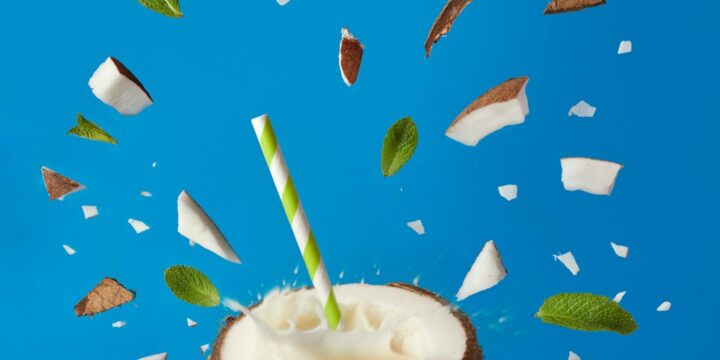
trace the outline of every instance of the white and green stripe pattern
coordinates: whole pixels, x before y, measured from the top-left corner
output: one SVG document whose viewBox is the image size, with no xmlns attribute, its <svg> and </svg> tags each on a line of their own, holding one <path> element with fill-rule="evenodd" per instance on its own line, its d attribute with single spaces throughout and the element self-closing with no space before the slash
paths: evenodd
<svg viewBox="0 0 720 360">
<path fill-rule="evenodd" d="M 317 244 L 289 172 L 288 168 L 267 115 L 263 115 L 251 120 L 266 162 L 270 170 L 271 175 L 300 250 L 304 259 L 305 264 L 314 286 L 323 305 L 328 324 L 331 329 L 336 329 L 341 321 L 341 313 L 334 294 L 331 283 Z"/>
</svg>

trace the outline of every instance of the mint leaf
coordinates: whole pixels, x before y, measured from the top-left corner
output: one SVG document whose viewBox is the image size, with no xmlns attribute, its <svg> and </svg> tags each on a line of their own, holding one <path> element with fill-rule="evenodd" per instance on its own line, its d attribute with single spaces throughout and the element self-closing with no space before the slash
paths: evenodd
<svg viewBox="0 0 720 360">
<path fill-rule="evenodd" d="M 416 126 L 411 117 L 407 117 L 397 121 L 391 126 L 387 132 L 383 145 L 381 157 L 381 169 L 384 176 L 390 176 L 394 174 L 412 157 L 418 142 L 418 134 Z"/>
<path fill-rule="evenodd" d="M 182 265 L 175 265 L 165 270 L 165 281 L 168 287 L 177 298 L 194 305 L 206 307 L 213 307 L 218 305 L 220 300 L 218 291 L 206 275 L 193 268 Z"/>
<path fill-rule="evenodd" d="M 171 17 L 178 18 L 183 16 L 182 12 L 179 5 L 179 0 L 138 0 L 141 4 L 150 9 L 161 14 Z"/>
<path fill-rule="evenodd" d="M 109 143 L 113 144 L 117 144 L 117 142 L 111 135 L 106 132 L 101 128 L 92 122 L 83 117 L 79 112 L 77 115 L 77 125 L 71 128 L 67 133 L 83 138 L 91 140 Z"/>
<path fill-rule="evenodd" d="M 609 298 L 588 293 L 564 293 L 548 297 L 535 316 L 540 318 L 543 322 L 577 330 L 588 331 L 612 331 L 624 335 L 630 334 L 637 329 L 637 325 L 631 315 L 616 303 Z"/>
</svg>

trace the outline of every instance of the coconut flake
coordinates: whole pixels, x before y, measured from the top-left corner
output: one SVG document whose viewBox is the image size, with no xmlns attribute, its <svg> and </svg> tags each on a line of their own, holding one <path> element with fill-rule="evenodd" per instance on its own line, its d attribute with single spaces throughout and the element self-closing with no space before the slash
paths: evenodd
<svg viewBox="0 0 720 360">
<path fill-rule="evenodd" d="M 341 38 L 339 54 L 339 64 L 343 80 L 347 86 L 353 85 L 357 80 L 362 60 L 364 48 L 357 38 L 354 37 L 350 32 L 348 28 L 341 28 Z"/>
<path fill-rule="evenodd" d="M 617 303 L 620 303 L 624 297 L 626 295 L 627 291 L 621 291 L 614 296 L 613 301 Z"/>
<path fill-rule="evenodd" d="M 448 33 L 457 18 L 464 9 L 472 0 L 448 0 L 446 4 L 442 9 L 432 26 L 426 39 L 424 46 L 426 53 L 426 58 L 429 57 L 433 46 L 439 39 Z"/>
<path fill-rule="evenodd" d="M 125 326 L 126 326 L 127 323 L 123 321 L 117 321 L 113 323 L 110 325 L 114 328 L 121 328 Z"/>
<path fill-rule="evenodd" d="M 276 0 L 277 2 L 280 6 L 284 6 L 288 3 L 289 3 L 290 0 Z"/>
<path fill-rule="evenodd" d="M 44 166 L 41 166 L 41 171 L 46 189 L 51 201 L 56 199 L 63 200 L 65 196 L 69 195 L 75 192 L 86 189 L 83 185 L 74 180 L 67 177 Z"/>
<path fill-rule="evenodd" d="M 203 344 L 205 345 L 201 345 L 200 348 L 201 354 L 204 355 L 206 354 L 210 347 L 210 345 L 208 344 Z"/>
<path fill-rule="evenodd" d="M 617 256 L 623 258 L 627 258 L 629 250 L 629 247 L 615 244 L 614 242 L 610 242 L 611 246 Z"/>
<path fill-rule="evenodd" d="M 163 352 L 165 353 L 162 353 L 151 355 L 138 359 L 139 360 L 166 360 L 167 358 L 167 352 Z"/>
<path fill-rule="evenodd" d="M 672 305 L 672 303 L 668 301 L 665 301 L 659 305 L 657 309 L 658 312 L 665 312 L 670 310 Z"/>
<path fill-rule="evenodd" d="M 566 191 L 575 191 L 579 190 L 596 195 L 610 195 L 615 184 L 617 176 L 623 165 L 613 162 L 581 157 L 561 158 L 561 165 L 562 171 L 561 180 Z"/>
<path fill-rule="evenodd" d="M 547 6 L 544 11 L 544 15 L 548 15 L 582 10 L 586 8 L 602 5 L 606 3 L 606 0 L 552 0 Z"/>
<path fill-rule="evenodd" d="M 628 40 L 624 40 L 620 42 L 618 49 L 617 54 L 624 54 L 632 52 L 632 42 Z"/>
<path fill-rule="evenodd" d="M 572 351 L 569 351 L 569 353 L 568 360 L 581 360 L 581 359 L 577 354 Z"/>
<path fill-rule="evenodd" d="M 407 223 L 407 226 L 417 233 L 418 235 L 422 235 L 425 234 L 425 229 L 423 224 L 421 220 L 416 220 Z"/>
<path fill-rule="evenodd" d="M 153 103 L 152 99 L 138 79 L 119 61 L 112 57 L 108 57 L 98 68 L 91 77 L 88 84 L 97 98 L 106 104 L 112 107 L 123 115 L 136 115 Z"/>
<path fill-rule="evenodd" d="M 177 200 L 178 222 L 178 231 L 181 235 L 223 258 L 234 263 L 239 263 L 241 262 L 232 248 L 216 225 L 207 214 L 200 206 L 184 189 L 179 195 Z"/>
<path fill-rule="evenodd" d="M 71 256 L 75 254 L 77 252 L 74 249 L 67 245 L 62 245 L 66 253 Z"/>
<path fill-rule="evenodd" d="M 130 218 L 129 220 L 128 218 L 128 223 L 130 224 L 137 234 L 139 234 L 146 231 L 150 229 L 151 228 L 142 221 Z"/>
<path fill-rule="evenodd" d="M 412 283 L 415 286 L 419 286 L 419 282 L 421 277 L 422 276 L 418 275 L 417 276 L 413 278 Z"/>
<path fill-rule="evenodd" d="M 100 213 L 99 212 L 96 206 L 84 205 L 82 206 L 81 206 L 84 216 L 85 220 L 96 216 Z"/>
<path fill-rule="evenodd" d="M 187 326 L 190 328 L 197 326 L 197 322 L 189 318 L 186 318 Z"/>
<path fill-rule="evenodd" d="M 146 191 L 141 191 L 140 194 L 142 197 L 152 197 L 152 194 L 150 192 Z"/>
<path fill-rule="evenodd" d="M 511 201 L 517 198 L 518 189 L 517 185 L 513 184 L 507 184 L 509 185 L 498 186 L 498 191 L 501 197 L 505 198 L 507 201 Z"/>
<path fill-rule="evenodd" d="M 569 109 L 568 116 L 574 115 L 578 117 L 594 117 L 596 112 L 597 108 L 582 100 Z"/>
<path fill-rule="evenodd" d="M 572 274 L 574 276 L 578 274 L 580 270 L 578 265 L 572 252 L 568 252 L 563 254 L 557 255 L 553 255 L 556 261 L 560 261 Z"/>
<path fill-rule="evenodd" d="M 483 248 L 477 257 L 470 270 L 466 275 L 462 285 L 456 295 L 457 300 L 461 301 L 476 293 L 486 290 L 494 286 L 504 279 L 507 274 L 500 255 L 493 241 L 491 240 L 486 242 Z"/>
</svg>

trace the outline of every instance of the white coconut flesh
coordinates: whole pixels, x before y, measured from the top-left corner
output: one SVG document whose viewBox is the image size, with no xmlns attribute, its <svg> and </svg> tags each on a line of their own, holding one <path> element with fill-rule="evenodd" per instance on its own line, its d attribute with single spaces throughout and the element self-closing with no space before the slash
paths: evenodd
<svg viewBox="0 0 720 360">
<path fill-rule="evenodd" d="M 579 190 L 596 195 L 610 195 L 614 187 L 618 173 L 622 169 L 622 165 L 614 162 L 581 157 L 561 158 L 561 165 L 562 171 L 561 180 L 566 190 L 571 191 L 575 191 Z"/>
<path fill-rule="evenodd" d="M 96 97 L 103 102 L 116 110 L 123 115 L 136 115 L 153 103 L 151 98 L 142 85 L 121 63 L 112 57 L 108 57 L 98 68 L 89 80 L 89 85 Z"/>
<path fill-rule="evenodd" d="M 189 240 L 191 246 L 198 244 L 204 248 L 233 263 L 240 263 L 240 260 L 219 229 L 207 214 L 200 206 L 186 191 L 182 191 L 179 195 L 177 200 L 178 222 L 178 232 Z"/>
<path fill-rule="evenodd" d="M 382 286 L 363 284 L 338 285 L 334 288 L 343 316 L 343 324 L 338 331 L 329 330 L 323 316 L 322 308 L 314 289 L 302 289 L 291 291 L 277 291 L 270 294 L 247 315 L 230 320 L 220 334 L 214 346 L 212 359 L 217 360 L 445 360 L 480 360 L 482 355 L 475 338 L 474 329 L 465 315 L 450 307 L 446 302 L 430 293 L 408 285 L 394 285 Z"/>
</svg>

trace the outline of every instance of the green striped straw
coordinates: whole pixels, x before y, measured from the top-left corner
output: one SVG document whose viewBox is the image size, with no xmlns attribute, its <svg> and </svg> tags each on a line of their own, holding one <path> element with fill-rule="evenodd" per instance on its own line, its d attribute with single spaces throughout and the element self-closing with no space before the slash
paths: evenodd
<svg viewBox="0 0 720 360">
<path fill-rule="evenodd" d="M 320 251 L 311 229 L 306 215 L 289 172 L 288 168 L 267 115 L 263 115 L 255 118 L 251 121 L 262 150 L 265 159 L 294 235 L 302 255 L 310 277 L 323 305 L 328 324 L 331 329 L 336 330 L 341 321 L 341 312 L 336 300 Z"/>
</svg>

